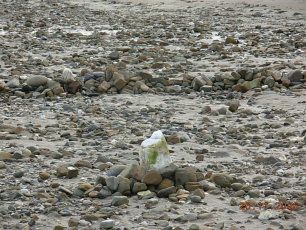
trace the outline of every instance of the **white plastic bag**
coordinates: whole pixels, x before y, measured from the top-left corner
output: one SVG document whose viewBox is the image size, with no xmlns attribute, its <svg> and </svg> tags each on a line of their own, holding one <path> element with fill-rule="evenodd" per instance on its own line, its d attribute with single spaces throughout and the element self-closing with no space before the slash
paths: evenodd
<svg viewBox="0 0 306 230">
<path fill-rule="evenodd" d="M 152 169 L 154 169 L 158 170 L 163 168 L 169 165 L 171 162 L 170 154 L 166 140 L 162 132 L 160 130 L 155 132 L 154 132 L 151 137 L 143 141 L 141 145 L 140 156 L 141 165 L 147 170 Z"/>
</svg>

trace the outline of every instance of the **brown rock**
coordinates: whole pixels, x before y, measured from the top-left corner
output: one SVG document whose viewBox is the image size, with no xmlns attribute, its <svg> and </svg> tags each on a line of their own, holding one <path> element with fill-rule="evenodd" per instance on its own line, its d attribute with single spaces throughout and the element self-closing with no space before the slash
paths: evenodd
<svg viewBox="0 0 306 230">
<path fill-rule="evenodd" d="M 116 71 L 113 75 L 114 82 L 114 86 L 115 86 L 117 90 L 121 90 L 125 85 L 127 85 L 128 82 L 125 79 L 123 75 L 117 72 Z"/>
<path fill-rule="evenodd" d="M 98 87 L 97 91 L 100 93 L 107 93 L 108 89 L 112 88 L 111 87 L 110 83 L 106 81 L 103 81 Z"/>
<path fill-rule="evenodd" d="M 49 179 L 50 178 L 50 174 L 47 172 L 40 172 L 39 175 L 40 179 L 45 180 Z"/>
<path fill-rule="evenodd" d="M 138 181 L 141 181 L 145 174 L 145 170 L 144 167 L 134 164 L 132 164 L 124 169 L 119 175 L 128 178 L 133 178 Z"/>
<path fill-rule="evenodd" d="M 174 185 L 174 182 L 171 180 L 166 178 L 162 180 L 158 187 L 159 190 L 163 189 L 168 188 Z"/>
<path fill-rule="evenodd" d="M 56 87 L 52 89 L 53 94 L 55 95 L 59 95 L 65 92 L 63 88 L 59 86 L 60 87 Z"/>
<path fill-rule="evenodd" d="M 202 188 L 202 187 L 199 182 L 186 182 L 185 185 L 185 189 L 189 191 L 194 191 L 194 190 Z"/>
<path fill-rule="evenodd" d="M 65 86 L 65 91 L 72 94 L 76 94 L 76 93 L 81 91 L 82 87 L 83 86 L 79 83 L 81 82 L 75 81 L 74 81 L 67 83 Z"/>
<path fill-rule="evenodd" d="M 158 185 L 160 184 L 162 180 L 162 175 L 161 177 L 160 173 L 155 170 L 151 170 L 147 172 L 144 177 L 142 181 L 144 183 L 147 185 Z"/>
<path fill-rule="evenodd" d="M 92 168 L 92 164 L 88 161 L 86 160 L 78 160 L 74 165 L 74 166 L 79 167 Z"/>
<path fill-rule="evenodd" d="M 78 188 L 83 191 L 86 191 L 93 188 L 94 186 L 89 183 L 82 183 L 78 185 Z"/>
<path fill-rule="evenodd" d="M 0 160 L 3 161 L 11 160 L 12 158 L 12 154 L 8 152 L 0 152 Z"/>
<path fill-rule="evenodd" d="M 188 182 L 196 182 L 197 180 L 195 171 L 190 169 L 182 169 L 180 168 L 176 170 L 175 175 L 175 181 L 176 185 L 183 185 L 183 186 Z"/>
</svg>

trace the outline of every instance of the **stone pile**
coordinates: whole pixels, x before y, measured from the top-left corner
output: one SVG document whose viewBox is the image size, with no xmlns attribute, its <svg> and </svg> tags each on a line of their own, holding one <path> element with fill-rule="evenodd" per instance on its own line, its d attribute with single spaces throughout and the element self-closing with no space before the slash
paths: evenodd
<svg viewBox="0 0 306 230">
<path fill-rule="evenodd" d="M 142 166 L 133 164 L 129 166 L 114 166 L 107 171 L 105 175 L 97 176 L 95 185 L 88 183 L 82 183 L 77 186 L 73 192 L 72 192 L 59 186 L 59 190 L 73 196 L 80 197 L 101 198 L 101 199 L 113 196 L 112 205 L 117 206 L 124 204 L 128 204 L 128 200 L 127 196 L 137 195 L 141 199 L 147 199 L 155 197 L 166 198 L 174 202 L 185 202 L 188 200 L 195 203 L 202 203 L 205 196 L 204 188 L 208 191 L 207 181 L 203 173 L 194 167 L 178 167 L 174 163 L 159 171 L 153 170 L 146 171 Z M 73 166 L 62 165 L 57 168 L 57 177 L 70 179 L 78 176 L 78 170 L 77 165 L 80 166 L 80 164 L 76 164 Z M 233 181 L 233 178 L 224 174 L 212 174 L 211 179 L 220 187 L 229 187 Z M 41 179 L 49 178 L 42 174 L 40 174 Z"/>
<path fill-rule="evenodd" d="M 78 78 L 71 70 L 66 68 L 58 79 L 53 80 L 44 76 L 22 76 L 19 78 L 14 78 L 6 83 L 3 81 L 0 82 L 0 92 L 5 92 L 10 91 L 15 95 L 23 98 L 38 97 L 48 97 L 61 96 L 67 93 L 74 94 L 83 92 L 85 94 L 114 94 L 121 93 L 130 94 L 153 93 L 163 92 L 170 93 L 189 93 L 193 91 L 199 91 L 210 92 L 222 90 L 232 90 L 240 92 L 246 92 L 252 89 L 259 88 L 265 89 L 269 88 L 278 91 L 283 88 L 305 86 L 306 78 L 306 71 L 294 70 L 287 73 L 282 73 L 266 69 L 240 69 L 236 71 L 218 74 L 211 77 L 203 76 L 195 76 L 183 74 L 175 78 L 163 77 L 160 76 L 156 77 L 151 73 L 144 71 L 137 72 L 135 73 L 112 65 L 107 67 L 101 72 L 90 72 L 86 70 L 82 70 Z"/>
</svg>

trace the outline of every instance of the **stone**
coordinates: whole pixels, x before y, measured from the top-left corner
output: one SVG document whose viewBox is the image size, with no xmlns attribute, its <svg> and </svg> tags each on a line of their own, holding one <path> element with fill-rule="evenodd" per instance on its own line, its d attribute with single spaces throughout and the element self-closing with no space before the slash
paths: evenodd
<svg viewBox="0 0 306 230">
<path fill-rule="evenodd" d="M 226 187 L 230 187 L 233 182 L 233 178 L 227 174 L 223 173 L 215 173 L 217 174 L 213 174 L 210 179 L 211 179 L 212 183 L 213 181 L 214 183 L 222 188 Z"/>
<path fill-rule="evenodd" d="M 170 194 L 176 193 L 176 189 L 177 190 L 175 186 L 173 186 L 163 189 L 159 190 L 157 194 L 158 197 L 168 198 Z"/>
<path fill-rule="evenodd" d="M 8 152 L 3 152 L 5 151 L 1 152 L 0 153 L 0 161 L 7 161 L 12 159 L 13 156 L 14 155 Z"/>
<path fill-rule="evenodd" d="M 221 115 L 226 115 L 227 113 L 228 112 L 226 107 L 223 106 L 218 109 L 218 113 Z"/>
<path fill-rule="evenodd" d="M 128 178 L 133 178 L 138 181 L 141 181 L 145 175 L 145 168 L 141 166 L 134 164 L 132 164 L 128 166 L 118 175 Z"/>
<path fill-rule="evenodd" d="M 263 210 L 265 211 L 261 211 L 259 214 L 258 219 L 263 221 L 267 220 L 274 219 L 278 218 L 280 214 L 278 211 L 272 210 Z"/>
<path fill-rule="evenodd" d="M 166 178 L 162 180 L 158 187 L 159 190 L 167 188 L 174 186 L 174 182 L 171 180 L 167 178 Z"/>
<path fill-rule="evenodd" d="M 201 199 L 204 199 L 205 197 L 205 193 L 203 189 L 197 188 L 199 189 L 195 189 L 192 193 L 194 195 L 201 197 Z"/>
<path fill-rule="evenodd" d="M 188 229 L 189 230 L 200 230 L 200 228 L 198 224 L 191 224 Z"/>
<path fill-rule="evenodd" d="M 66 177 L 70 179 L 78 176 L 78 174 L 79 170 L 77 168 L 65 165 L 62 165 L 57 168 L 57 177 Z"/>
<path fill-rule="evenodd" d="M 104 198 L 111 196 L 112 194 L 111 190 L 106 186 L 104 186 L 99 192 L 98 197 L 103 199 Z"/>
<path fill-rule="evenodd" d="M 251 81 L 246 81 L 242 83 L 235 85 L 231 88 L 234 88 L 232 89 L 239 92 L 243 92 L 243 93 L 255 88 L 259 88 L 261 86 L 260 79 L 254 79 Z"/>
<path fill-rule="evenodd" d="M 273 87 L 275 83 L 275 81 L 273 77 L 271 76 L 267 77 L 264 81 L 264 84 L 268 86 L 269 88 L 273 88 Z"/>
<path fill-rule="evenodd" d="M 68 82 L 65 86 L 65 88 L 64 86 L 66 92 L 72 94 L 76 94 L 76 93 L 81 91 L 82 87 L 81 83 L 78 81 L 71 81 L 73 82 Z"/>
<path fill-rule="evenodd" d="M 63 94 L 65 92 L 63 88 L 64 87 L 58 86 L 60 87 L 56 87 L 52 89 L 52 93 L 57 96 Z"/>
<path fill-rule="evenodd" d="M 186 182 L 184 187 L 185 187 L 186 190 L 190 191 L 194 191 L 194 190 L 202 188 L 201 184 L 198 182 Z"/>
<path fill-rule="evenodd" d="M 67 68 L 63 69 L 63 70 L 61 78 L 62 82 L 68 84 L 66 83 L 73 82 L 76 80 L 76 76 L 73 73 L 71 69 Z"/>
<path fill-rule="evenodd" d="M 6 164 L 2 161 L 0 161 L 0 170 L 3 169 L 7 168 L 6 167 Z"/>
<path fill-rule="evenodd" d="M 237 39 L 231 36 L 228 36 L 225 40 L 225 44 L 238 44 L 239 43 Z"/>
<path fill-rule="evenodd" d="M 88 161 L 86 160 L 78 160 L 74 165 L 74 166 L 79 167 L 92 168 L 92 164 Z"/>
<path fill-rule="evenodd" d="M 93 189 L 94 186 L 89 183 L 85 183 L 87 182 L 83 183 L 82 183 L 78 185 L 78 188 L 83 191 L 87 191 Z"/>
<path fill-rule="evenodd" d="M 196 174 L 194 171 L 186 169 L 180 168 L 176 170 L 175 175 L 175 182 L 176 186 L 179 185 L 183 185 L 183 187 L 186 183 L 187 182 L 195 182 L 197 181 Z"/>
<path fill-rule="evenodd" d="M 113 51 L 115 52 L 111 52 L 108 56 L 111 60 L 118 60 L 120 56 L 118 51 Z"/>
<path fill-rule="evenodd" d="M 249 190 L 247 194 L 251 197 L 249 198 L 256 198 L 260 197 L 260 190 L 256 189 L 252 189 L 254 190 Z"/>
<path fill-rule="evenodd" d="M 80 224 L 79 223 L 80 220 L 76 218 L 73 217 L 69 219 L 68 222 L 68 226 L 71 227 L 76 227 Z"/>
<path fill-rule="evenodd" d="M 121 194 L 130 193 L 130 180 L 127 178 L 120 176 L 118 176 L 119 180 L 119 182 L 118 186 L 117 191 L 121 193 Z"/>
<path fill-rule="evenodd" d="M 197 91 L 199 91 L 202 87 L 206 85 L 211 86 L 214 84 L 212 82 L 208 77 L 204 76 L 198 76 L 194 78 L 191 84 L 192 88 Z"/>
<path fill-rule="evenodd" d="M 149 88 L 145 83 L 141 83 L 143 84 L 140 84 L 140 89 L 144 92 L 148 92 L 150 90 L 150 86 Z"/>
<path fill-rule="evenodd" d="M 49 179 L 50 178 L 50 174 L 47 172 L 40 172 L 39 175 L 40 179 L 45 180 Z"/>
<path fill-rule="evenodd" d="M 154 170 L 151 170 L 147 172 L 142 180 L 142 182 L 146 184 L 147 185 L 159 185 L 161 183 L 162 179 L 162 177 L 158 171 Z"/>
<path fill-rule="evenodd" d="M 115 221 L 110 219 L 106 220 L 105 220 L 101 222 L 100 221 L 99 229 L 112 229 L 115 225 Z"/>
<path fill-rule="evenodd" d="M 9 90 L 9 88 L 8 87 L 4 81 L 0 79 L 0 92 L 5 92 Z"/>
<path fill-rule="evenodd" d="M 233 100 L 229 102 L 228 105 L 229 106 L 228 110 L 231 112 L 236 112 L 238 109 L 240 105 L 239 101 L 237 100 Z"/>
<path fill-rule="evenodd" d="M 19 170 L 19 171 L 14 172 L 14 174 L 13 174 L 15 178 L 20 178 L 24 176 L 24 171 Z"/>
<path fill-rule="evenodd" d="M 133 185 L 132 191 L 135 195 L 136 194 L 141 191 L 146 191 L 147 189 L 147 185 L 144 183 L 139 182 L 135 182 Z"/>
<path fill-rule="evenodd" d="M 111 204 L 112 206 L 116 206 L 127 205 L 129 204 L 129 201 L 127 196 L 113 196 Z"/>
<path fill-rule="evenodd" d="M 48 80 L 48 78 L 44 76 L 31 76 L 33 77 L 29 77 L 26 81 L 26 84 L 31 87 L 36 88 L 40 86 L 43 86 L 47 84 Z"/>
<path fill-rule="evenodd" d="M 120 175 L 122 171 L 126 169 L 127 166 L 123 165 L 114 165 L 107 171 L 107 175 L 110 176 L 117 176 L 119 175 L 123 177 L 125 176 Z"/>
<path fill-rule="evenodd" d="M 97 90 L 98 92 L 104 94 L 102 93 L 107 93 L 107 91 L 111 88 L 111 84 L 109 82 L 105 81 L 104 81 L 98 86 Z"/>
<path fill-rule="evenodd" d="M 170 179 L 174 177 L 175 173 L 178 168 L 178 166 L 173 163 L 170 163 L 169 165 L 159 170 L 159 172 L 162 176 L 164 178 L 168 178 Z"/>
<path fill-rule="evenodd" d="M 14 78 L 12 79 L 6 83 L 6 86 L 10 88 L 16 88 L 20 87 L 20 82 L 18 78 Z"/>
<path fill-rule="evenodd" d="M 235 183 L 231 184 L 231 186 L 234 191 L 238 191 L 242 189 L 243 185 L 242 183 Z"/>
<path fill-rule="evenodd" d="M 122 88 L 127 85 L 128 82 L 125 79 L 123 75 L 117 72 L 116 71 L 113 75 L 114 83 L 115 88 L 118 90 L 124 89 Z"/>
<path fill-rule="evenodd" d="M 290 81 L 291 82 L 301 82 L 304 77 L 301 71 L 299 70 L 294 70 L 290 72 L 289 72 L 287 76 L 287 77 Z"/>
<path fill-rule="evenodd" d="M 119 183 L 119 179 L 118 177 L 110 176 L 111 177 L 107 177 L 105 181 L 106 181 L 106 184 L 108 188 L 112 191 L 117 191 L 117 190 Z"/>
<path fill-rule="evenodd" d="M 68 169 L 67 178 L 72 179 L 70 178 L 74 178 L 78 176 L 79 170 L 77 168 L 73 167 L 68 167 Z"/>
<path fill-rule="evenodd" d="M 159 199 L 155 198 L 152 198 L 148 199 L 149 200 L 145 203 L 145 207 L 148 209 L 151 209 L 155 207 L 157 207 L 155 206 L 159 203 Z"/>
<path fill-rule="evenodd" d="M 201 110 L 201 114 L 210 114 L 212 111 L 211 107 L 207 105 L 208 106 L 204 106 Z"/>
<path fill-rule="evenodd" d="M 141 191 L 137 193 L 137 196 L 141 199 L 149 199 L 155 197 L 155 193 L 151 192 L 153 191 L 147 190 L 145 191 Z"/>
<path fill-rule="evenodd" d="M 200 196 L 195 195 L 191 195 L 190 198 L 191 202 L 196 203 L 201 203 L 202 200 Z"/>
</svg>

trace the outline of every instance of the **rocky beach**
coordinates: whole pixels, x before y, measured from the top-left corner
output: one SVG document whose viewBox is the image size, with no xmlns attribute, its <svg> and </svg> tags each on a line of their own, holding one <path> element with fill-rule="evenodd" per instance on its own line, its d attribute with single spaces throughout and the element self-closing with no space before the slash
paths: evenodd
<svg viewBox="0 0 306 230">
<path fill-rule="evenodd" d="M 29 0 L 0 0 L 0 229 L 58 230 L 71 229 L 118 229 L 204 230 L 227 229 L 232 230 L 279 229 L 304 230 L 306 222 L 306 1 L 240 0 L 219 1 L 207 0 Z M 141 163 L 143 142 L 158 130 L 162 131 L 171 163 L 159 168 L 147 168 Z M 156 152 L 150 161 L 155 163 L 161 153 Z"/>
</svg>

